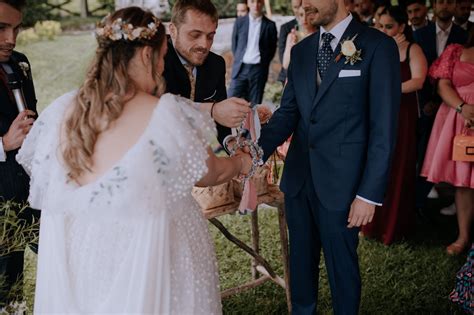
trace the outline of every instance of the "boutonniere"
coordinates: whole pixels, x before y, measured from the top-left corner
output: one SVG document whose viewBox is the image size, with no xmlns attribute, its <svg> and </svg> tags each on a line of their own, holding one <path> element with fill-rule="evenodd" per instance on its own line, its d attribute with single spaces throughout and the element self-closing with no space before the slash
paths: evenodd
<svg viewBox="0 0 474 315">
<path fill-rule="evenodd" d="M 29 64 L 25 62 L 19 62 L 18 64 L 22 71 L 24 76 L 27 78 L 29 78 L 29 75 L 28 75 L 30 68 Z"/>
<path fill-rule="evenodd" d="M 351 39 L 348 38 L 344 40 L 340 43 L 341 45 L 341 51 L 338 55 L 335 60 L 335 62 L 338 62 L 343 55 L 346 59 L 344 63 L 346 64 L 350 63 L 350 65 L 354 65 L 357 61 L 361 61 L 362 60 L 361 56 L 362 50 L 357 48 L 354 43 L 354 41 L 358 35 L 359 34 L 355 34 Z"/>
</svg>

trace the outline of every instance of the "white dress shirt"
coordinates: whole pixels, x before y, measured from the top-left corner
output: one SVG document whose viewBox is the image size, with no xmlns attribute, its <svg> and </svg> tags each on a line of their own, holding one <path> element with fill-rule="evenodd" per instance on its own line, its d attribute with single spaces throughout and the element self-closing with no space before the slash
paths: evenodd
<svg viewBox="0 0 474 315">
<path fill-rule="evenodd" d="M 0 162 L 5 162 L 6 160 L 6 152 L 4 151 L 3 144 L 3 140 L 1 136 L 0 139 Z"/>
<path fill-rule="evenodd" d="M 437 22 L 436 24 L 436 42 L 437 56 L 439 57 L 445 49 L 446 45 L 450 32 L 452 28 L 452 22 L 450 25 L 446 30 L 441 29 L 438 24 Z"/>
<path fill-rule="evenodd" d="M 322 46 L 322 34 L 327 33 L 325 32 L 330 32 L 334 37 L 330 44 L 333 51 L 336 51 L 337 46 L 341 40 L 343 35 L 353 18 L 351 14 L 350 14 L 330 30 L 327 30 L 322 27 L 320 29 L 319 50 Z M 358 195 L 355 197 L 370 204 L 375 205 L 381 206 L 381 203 L 374 202 Z M 321 79 L 318 70 L 317 73 L 317 84 L 320 85 Z"/>
<path fill-rule="evenodd" d="M 243 57 L 243 63 L 248 64 L 259 64 L 261 60 L 260 52 L 259 47 L 260 33 L 261 31 L 262 17 L 260 16 L 256 18 L 249 14 L 248 13 L 249 21 L 249 28 L 247 41 L 247 45 L 245 53 Z"/>
<path fill-rule="evenodd" d="M 352 20 L 353 18 L 351 14 L 348 15 L 348 16 L 336 25 L 330 30 L 326 30 L 322 25 L 320 29 L 319 40 L 319 45 L 318 50 L 322 48 L 323 41 L 322 40 L 322 35 L 327 32 L 331 33 L 334 37 L 332 41 L 330 43 L 332 50 L 335 51 L 345 31 Z M 319 71 L 317 71 L 317 82 L 318 86 L 320 85 L 321 81 L 320 74 L 319 76 Z"/>
<path fill-rule="evenodd" d="M 179 53 L 175 48 L 175 51 L 179 59 L 183 66 L 189 64 Z M 195 67 L 193 67 L 192 73 L 195 78 L 196 78 L 197 72 L 197 68 Z M 174 42 L 173 45 L 174 47 Z"/>
</svg>

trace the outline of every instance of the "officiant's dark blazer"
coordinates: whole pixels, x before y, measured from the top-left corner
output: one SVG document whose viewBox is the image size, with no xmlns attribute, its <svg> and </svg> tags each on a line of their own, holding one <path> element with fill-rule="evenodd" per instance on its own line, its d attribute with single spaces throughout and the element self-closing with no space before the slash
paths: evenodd
<svg viewBox="0 0 474 315">
<path fill-rule="evenodd" d="M 331 62 L 324 79 L 318 87 L 316 78 L 317 50 L 320 32 L 311 35 L 293 47 L 288 74 L 288 82 L 284 90 L 280 108 L 275 112 L 267 125 L 263 128 L 260 140 L 266 158 L 293 133 L 281 181 L 281 188 L 286 196 L 295 196 L 301 190 L 307 176 L 312 176 L 315 191 L 322 204 L 328 209 L 341 210 L 349 208 L 356 195 L 378 203 L 383 202 L 393 148 L 396 140 L 397 118 L 400 104 L 401 84 L 399 63 L 392 60 L 399 60 L 398 50 L 394 41 L 381 32 L 362 25 L 353 19 L 341 39 L 351 38 L 357 34 L 355 41 L 356 48 L 361 50 L 361 60 L 351 64 L 345 62 L 345 56 Z M 334 56 L 339 54 L 341 45 L 337 45 Z"/>
<path fill-rule="evenodd" d="M 197 71 L 196 77 L 195 98 L 196 102 L 217 102 L 227 99 L 227 94 L 225 84 L 225 76 L 226 70 L 224 58 L 212 52 L 210 52 L 204 63 L 200 66 L 196 67 Z M 191 88 L 187 73 L 181 61 L 178 56 L 170 38 L 168 38 L 168 50 L 165 59 L 164 77 L 166 82 L 166 91 L 173 94 L 180 95 L 186 98 L 190 98 Z M 218 135 L 218 140 L 221 144 L 226 136 L 231 134 L 231 129 L 216 123 Z"/>
<path fill-rule="evenodd" d="M 29 192 L 29 178 L 21 165 L 19 165 L 15 159 L 18 150 L 14 150 L 6 153 L 7 157 L 6 162 L 0 162 L 0 202 L 8 200 L 13 200 L 19 202 L 26 202 Z M 0 75 L 2 78 L 0 81 L 0 136 L 3 137 L 8 131 L 12 123 L 19 113 L 17 109 L 16 104 L 9 91 L 5 75 L 2 68 L 0 70 Z M 15 74 L 22 82 L 24 95 L 28 108 L 36 113 L 36 106 L 37 102 L 32 79 L 31 78 L 31 71 L 28 72 L 26 77 L 18 64 L 21 62 L 29 63 L 28 59 L 22 54 L 14 51 L 9 63 Z"/>
</svg>

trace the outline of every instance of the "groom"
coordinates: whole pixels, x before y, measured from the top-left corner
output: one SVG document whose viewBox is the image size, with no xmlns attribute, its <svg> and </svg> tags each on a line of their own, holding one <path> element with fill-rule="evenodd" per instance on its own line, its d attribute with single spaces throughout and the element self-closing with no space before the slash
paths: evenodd
<svg viewBox="0 0 474 315">
<path fill-rule="evenodd" d="M 266 158 L 293 133 L 292 141 L 288 151 L 280 189 L 285 193 L 286 214 L 290 237 L 290 247 L 291 295 L 294 314 L 316 314 L 320 252 L 323 248 L 332 296 L 334 314 L 358 314 L 361 286 L 357 252 L 359 227 L 371 221 L 377 206 L 383 202 L 392 153 L 394 147 L 401 90 L 399 55 L 395 42 L 381 32 L 358 23 L 345 8 L 344 0 L 303 0 L 303 6 L 313 25 L 320 26 L 320 30 L 294 46 L 288 71 L 288 82 L 285 88 L 280 106 L 262 132 L 260 142 Z M 341 53 L 341 43 L 346 40 Z"/>
</svg>

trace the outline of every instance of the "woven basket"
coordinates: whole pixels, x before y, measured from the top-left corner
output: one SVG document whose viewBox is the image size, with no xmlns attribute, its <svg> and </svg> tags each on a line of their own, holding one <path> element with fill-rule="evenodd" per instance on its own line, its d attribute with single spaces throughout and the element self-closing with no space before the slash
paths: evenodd
<svg viewBox="0 0 474 315">
<path fill-rule="evenodd" d="M 268 173 L 268 167 L 269 166 L 265 165 L 263 166 L 258 168 L 255 174 L 251 179 L 251 180 L 254 184 L 256 188 L 258 196 L 263 195 L 268 193 L 268 181 L 267 177 Z M 243 188 L 243 182 L 239 179 L 234 179 L 234 195 L 239 198 L 242 196 Z"/>
<path fill-rule="evenodd" d="M 228 182 L 216 186 L 206 187 L 193 187 L 192 195 L 197 202 L 203 210 L 211 209 L 214 208 L 233 203 L 235 201 L 234 197 L 233 188 L 233 181 Z"/>
</svg>

